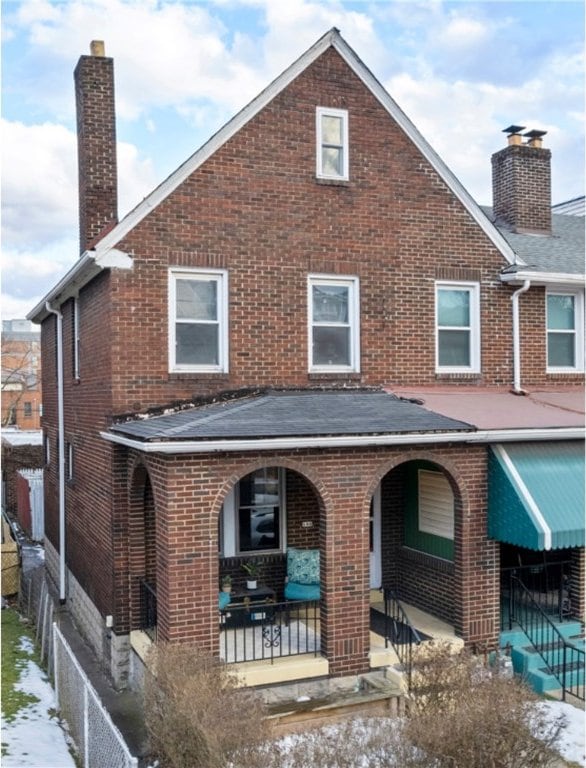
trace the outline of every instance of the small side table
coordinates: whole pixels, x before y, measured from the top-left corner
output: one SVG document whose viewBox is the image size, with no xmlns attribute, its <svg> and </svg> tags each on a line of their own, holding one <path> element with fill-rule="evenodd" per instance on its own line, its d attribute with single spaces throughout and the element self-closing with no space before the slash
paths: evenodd
<svg viewBox="0 0 586 768">
<path fill-rule="evenodd" d="M 238 588 L 232 590 L 231 601 L 222 612 L 222 625 L 227 626 L 241 626 L 251 623 L 266 621 L 268 617 L 270 604 L 275 603 L 275 591 L 269 587 L 261 584 L 256 589 Z"/>
</svg>

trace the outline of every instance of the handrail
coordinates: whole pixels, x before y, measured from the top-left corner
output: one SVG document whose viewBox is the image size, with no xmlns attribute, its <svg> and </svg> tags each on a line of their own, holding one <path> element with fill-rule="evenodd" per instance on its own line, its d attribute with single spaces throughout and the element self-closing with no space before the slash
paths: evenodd
<svg viewBox="0 0 586 768">
<path fill-rule="evenodd" d="M 544 612 L 551 616 L 556 616 L 561 622 L 572 617 L 572 607 L 569 586 L 571 578 L 572 562 L 565 560 L 550 563 L 510 566 L 501 568 L 501 580 L 504 596 L 509 592 L 509 598 L 512 591 L 509 583 L 511 578 L 517 576 L 532 594 Z M 509 630 L 512 628 L 509 608 Z"/>
<path fill-rule="evenodd" d="M 409 619 L 395 591 L 389 588 L 384 588 L 383 592 L 384 598 L 385 630 L 385 648 L 390 642 L 404 668 L 407 680 L 407 689 L 411 690 L 412 673 L 413 645 L 421 644 L 421 637 Z"/>
<path fill-rule="evenodd" d="M 562 700 L 565 701 L 567 692 L 584 701 L 584 679 L 580 683 L 579 668 L 584 669 L 585 651 L 577 647 L 565 638 L 522 581 L 513 574 L 510 578 L 511 588 L 511 608 L 514 619 L 528 638 L 531 645 L 542 659 L 549 673 L 557 679 L 562 689 Z M 576 684 L 568 684 L 571 673 L 577 671 Z"/>
</svg>

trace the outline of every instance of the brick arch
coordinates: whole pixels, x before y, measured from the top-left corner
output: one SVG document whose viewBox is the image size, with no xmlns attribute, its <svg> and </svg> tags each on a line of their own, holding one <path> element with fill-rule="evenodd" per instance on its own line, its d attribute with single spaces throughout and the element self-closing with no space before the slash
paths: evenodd
<svg viewBox="0 0 586 768">
<path fill-rule="evenodd" d="M 129 472 L 128 495 L 129 584 L 129 612 L 130 630 L 140 628 L 141 581 L 147 582 L 156 590 L 157 559 L 156 546 L 157 542 L 156 527 L 156 504 L 153 485 L 148 468 L 141 457 L 136 457 L 132 463 Z"/>
<path fill-rule="evenodd" d="M 317 497 L 321 516 L 330 508 L 332 503 L 329 491 L 313 469 L 301 461 L 296 461 L 289 458 L 271 456 L 266 458 L 258 458 L 243 465 L 241 469 L 227 478 L 219 489 L 213 503 L 210 507 L 210 515 L 208 522 L 210 526 L 217 522 L 223 502 L 227 495 L 243 477 L 259 469 L 270 466 L 292 470 L 308 481 L 315 492 Z"/>
<path fill-rule="evenodd" d="M 393 512 L 384 522 L 382 563 L 383 567 L 383 585 L 397 587 L 405 600 L 455 626 L 457 633 L 463 636 L 467 634 L 463 613 L 466 588 L 461 578 L 467 557 L 465 544 L 467 521 L 471 516 L 472 495 L 468 486 L 470 482 L 458 467 L 454 459 L 441 450 L 423 450 L 404 452 L 380 464 L 372 479 L 363 503 L 364 513 L 368 514 L 370 500 L 377 487 L 385 478 L 389 478 L 391 485 L 386 494 L 400 494 L 387 500 L 387 512 Z M 451 486 L 454 496 L 454 561 L 445 561 L 419 550 L 405 549 L 403 545 L 403 518 L 395 506 L 404 491 L 404 480 L 398 475 L 393 479 L 393 472 L 416 461 L 427 461 L 444 474 Z"/>
<path fill-rule="evenodd" d="M 463 510 L 468 509 L 470 503 L 465 481 L 454 462 L 444 455 L 438 456 L 436 452 L 428 450 L 407 453 L 393 458 L 382 463 L 376 472 L 367 490 L 364 503 L 367 509 L 371 499 L 377 487 L 384 477 L 399 466 L 415 461 L 427 461 L 436 465 L 447 477 L 454 492 L 455 499 L 459 498 Z"/>
</svg>

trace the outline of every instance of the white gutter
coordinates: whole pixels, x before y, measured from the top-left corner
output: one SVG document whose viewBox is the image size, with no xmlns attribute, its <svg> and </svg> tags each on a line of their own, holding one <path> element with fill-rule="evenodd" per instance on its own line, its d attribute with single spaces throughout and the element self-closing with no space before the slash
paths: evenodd
<svg viewBox="0 0 586 768">
<path fill-rule="evenodd" d="M 59 491 L 59 592 L 60 604 L 64 604 L 66 600 L 65 567 L 65 459 L 64 418 L 63 357 L 63 342 L 62 313 L 52 308 L 47 300 L 45 307 L 46 311 L 55 315 L 57 324 L 57 373 L 58 439 L 58 469 Z"/>
<path fill-rule="evenodd" d="M 521 270 L 516 272 L 505 272 L 500 274 L 500 281 L 506 283 L 521 284 L 528 280 L 534 285 L 547 285 L 551 284 L 583 287 L 585 280 L 585 274 L 567 273 L 549 273 L 525 270 Z"/>
<path fill-rule="evenodd" d="M 61 304 L 67 299 L 78 295 L 80 289 L 103 270 L 108 268 L 129 269 L 133 267 L 133 261 L 131 256 L 115 248 L 110 248 L 99 252 L 93 250 L 84 252 L 66 274 L 34 308 L 26 315 L 27 319 L 37 323 L 41 322 L 48 312 L 53 312 L 48 307 L 49 302 L 57 302 Z"/>
<path fill-rule="evenodd" d="M 519 298 L 521 294 L 529 290 L 531 284 L 530 280 L 526 280 L 521 288 L 514 292 L 511 298 L 512 304 L 513 340 L 513 391 L 517 394 L 523 394 L 521 387 L 521 362 L 520 339 L 519 304 Z"/>
<path fill-rule="evenodd" d="M 517 488 L 520 498 L 523 499 L 531 514 L 535 524 L 541 531 L 543 535 L 544 547 L 545 550 L 550 550 L 552 546 L 552 532 L 538 506 L 511 459 L 503 447 L 497 444 L 493 449 L 495 451 L 510 474 Z"/>
<path fill-rule="evenodd" d="M 369 435 L 294 437 L 222 440 L 166 441 L 144 442 L 108 432 L 100 432 L 100 436 L 107 441 L 145 453 L 182 454 L 310 449 L 368 447 L 404 445 L 457 443 L 484 443 L 522 441 L 568 440 L 584 439 L 585 431 L 583 427 L 565 427 L 561 428 L 482 430 L 471 432 L 415 433 L 384 435 Z"/>
</svg>

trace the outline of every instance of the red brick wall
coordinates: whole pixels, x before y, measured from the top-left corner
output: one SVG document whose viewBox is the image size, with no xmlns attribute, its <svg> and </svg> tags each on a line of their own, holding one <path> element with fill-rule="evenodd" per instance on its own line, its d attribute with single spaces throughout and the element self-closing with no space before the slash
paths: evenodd
<svg viewBox="0 0 586 768">
<path fill-rule="evenodd" d="M 81 56 L 74 74 L 77 112 L 78 144 L 80 243 L 80 253 L 84 252 L 104 229 L 117 219 L 117 178 L 115 110 L 113 60 L 103 56 Z"/>
<path fill-rule="evenodd" d="M 397 465 L 414 458 L 436 461 L 455 477 L 461 498 L 456 515 L 456 551 L 451 609 L 458 632 L 470 643 L 494 643 L 498 632 L 498 560 L 496 544 L 486 542 L 485 471 L 485 450 L 481 447 L 444 447 L 422 453 L 415 449 L 385 449 L 310 452 L 305 451 L 269 456 L 178 457 L 148 456 L 147 461 L 157 512 L 157 541 L 159 628 L 162 638 L 193 640 L 213 649 L 218 639 L 215 617 L 220 563 L 217 552 L 217 516 L 226 492 L 226 478 L 238 479 L 257 466 L 285 466 L 304 474 L 316 489 L 320 506 L 319 533 L 323 559 L 322 574 L 322 625 L 323 647 L 330 661 L 333 674 L 350 674 L 367 669 L 368 637 L 368 513 L 370 497 L 380 478 Z M 400 563 L 401 573 L 428 591 L 438 575 L 430 572 L 428 580 L 421 577 L 419 563 L 414 563 L 409 574 L 405 562 Z M 239 564 L 228 562 L 228 568 Z"/>
<path fill-rule="evenodd" d="M 551 153 L 548 149 L 531 147 L 527 144 L 507 146 L 492 156 L 493 182 L 493 211 L 496 218 L 508 224 L 516 232 L 528 232 L 551 233 Z"/>
<path fill-rule="evenodd" d="M 141 571 L 137 553 L 128 543 L 139 539 L 134 504 L 128 509 L 128 466 L 123 451 L 98 437 L 114 415 L 239 387 L 283 386 L 428 384 L 446 380 L 434 373 L 434 281 L 441 278 L 481 281 L 483 367 L 481 375 L 446 377 L 452 384 L 510 385 L 512 378 L 511 289 L 497 280 L 505 260 L 406 137 L 332 49 L 319 58 L 136 227 L 118 247 L 133 255 L 134 268 L 101 274 L 79 293 L 80 379 L 74 381 L 71 368 L 72 306 L 64 305 L 66 439 L 75 446 L 75 480 L 67 488 L 68 521 L 67 538 L 68 564 L 102 613 L 115 613 L 118 632 L 129 626 L 128 573 Z M 190 461 L 187 457 L 147 458 L 157 514 L 156 550 L 160 629 L 165 638 L 191 637 L 212 648 L 217 630 L 214 612 L 218 585 L 217 514 L 228 485 L 251 470 L 252 457 L 217 456 Z M 367 659 L 368 509 L 375 476 L 397 456 L 396 450 L 297 453 L 286 459 L 294 469 L 304 466 L 323 496 L 318 535 L 325 562 L 324 643 L 336 674 L 364 668 Z M 168 373 L 167 287 L 169 266 L 227 268 L 229 275 L 230 371 L 220 376 Z M 452 457 L 467 495 L 454 568 L 454 622 L 469 641 L 496 637 L 497 563 L 493 545 L 485 541 L 485 450 L 445 448 L 438 455 Z M 307 347 L 307 275 L 312 272 L 356 275 L 360 278 L 362 373 L 354 375 L 309 375 Z M 350 181 L 340 185 L 315 181 L 315 108 L 319 105 L 349 109 Z M 57 548 L 55 318 L 43 322 L 44 426 L 50 438 L 53 458 L 46 484 L 47 533 Z M 543 291 L 534 288 L 522 297 L 523 386 L 572 380 L 545 376 Z M 291 529 L 291 541 L 309 542 L 304 529 Z M 286 461 L 261 457 L 257 466 Z M 292 519 L 309 511 L 291 506 Z"/>
</svg>

